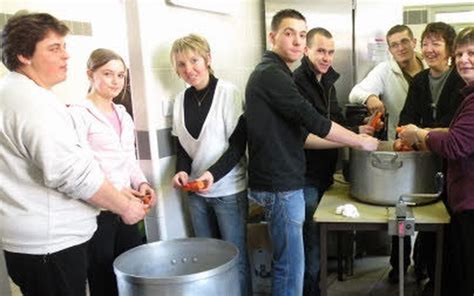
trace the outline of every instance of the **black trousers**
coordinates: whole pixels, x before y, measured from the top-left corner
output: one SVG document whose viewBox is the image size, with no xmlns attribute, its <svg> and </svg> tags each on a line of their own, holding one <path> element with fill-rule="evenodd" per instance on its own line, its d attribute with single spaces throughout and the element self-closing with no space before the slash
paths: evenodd
<svg viewBox="0 0 474 296">
<path fill-rule="evenodd" d="M 128 225 L 122 222 L 121 218 L 117 215 L 109 211 L 102 211 L 97 218 L 98 227 L 89 244 L 89 264 L 88 277 L 90 293 L 91 296 L 111 296 L 118 295 L 117 283 L 113 269 L 113 263 L 114 259 L 124 252 L 143 243 L 143 236 L 139 233 L 137 225 Z"/>
<path fill-rule="evenodd" d="M 87 257 L 87 243 L 68 248 L 55 253 L 39 255 L 33 255 L 4 251 L 7 268 L 9 275 L 13 281 L 20 289 L 24 296 L 82 296 L 86 295 Z"/>
<path fill-rule="evenodd" d="M 399 237 L 397 236 L 392 236 L 392 245 L 391 250 L 390 263 L 393 269 L 397 271 L 399 270 Z M 410 258 L 411 250 L 411 236 L 405 236 L 404 239 L 404 267 L 405 271 L 406 271 L 411 262 Z"/>
<path fill-rule="evenodd" d="M 415 242 L 413 259 L 414 259 L 415 268 L 415 272 L 422 273 L 425 268 L 428 276 L 431 281 L 434 281 L 436 261 L 436 232 L 424 232 L 420 231 L 418 234 Z M 447 249 L 447 246 L 443 247 Z"/>
<path fill-rule="evenodd" d="M 449 295 L 466 296 L 470 296 L 474 295 L 474 210 L 468 210 L 462 212 L 453 214 L 451 218 L 451 222 L 449 226 L 448 239 L 449 252 L 448 257 L 444 264 L 446 265 L 444 276 L 448 278 L 446 289 L 449 291 Z"/>
</svg>

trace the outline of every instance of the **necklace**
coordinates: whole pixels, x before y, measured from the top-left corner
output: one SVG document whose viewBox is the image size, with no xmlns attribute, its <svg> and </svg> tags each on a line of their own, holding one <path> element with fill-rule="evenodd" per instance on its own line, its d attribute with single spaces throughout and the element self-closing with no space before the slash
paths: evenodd
<svg viewBox="0 0 474 296">
<path fill-rule="evenodd" d="M 203 102 L 207 95 L 210 89 L 210 87 L 208 87 L 206 91 L 202 96 L 201 98 L 198 98 L 196 94 L 193 94 L 193 96 L 196 101 L 198 105 L 198 107 L 201 107 L 202 102 Z"/>
</svg>

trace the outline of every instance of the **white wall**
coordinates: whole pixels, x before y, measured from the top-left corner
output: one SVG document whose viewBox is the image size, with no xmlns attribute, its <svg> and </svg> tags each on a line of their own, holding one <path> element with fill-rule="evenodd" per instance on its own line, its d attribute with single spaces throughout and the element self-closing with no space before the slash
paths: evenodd
<svg viewBox="0 0 474 296">
<path fill-rule="evenodd" d="M 426 5 L 449 4 L 472 4 L 472 0 L 403 0 L 401 1 L 404 6 L 422 5 Z M 377 0 L 380 1 L 385 1 L 383 0 Z"/>
<path fill-rule="evenodd" d="M 83 36 L 69 35 L 66 40 L 68 52 L 70 53 L 70 57 L 68 65 L 68 79 L 54 88 L 55 92 L 66 102 L 73 102 L 84 98 L 88 88 L 88 83 L 85 72 L 87 58 L 92 50 L 99 47 L 106 47 L 114 50 L 128 59 L 125 28 L 123 3 L 119 0 L 103 0 L 95 1 L 91 0 L 77 1 L 69 1 L 53 0 L 49 1 L 33 0 L 2 0 L 0 3 L 0 13 L 13 14 L 19 10 L 27 9 L 32 12 L 47 12 L 62 20 L 68 20 L 86 22 L 92 23 L 92 36 Z M 4 74 L 6 70 L 3 65 L 0 71 L 0 76 Z M 117 39 L 116 35 L 125 37 Z"/>
</svg>

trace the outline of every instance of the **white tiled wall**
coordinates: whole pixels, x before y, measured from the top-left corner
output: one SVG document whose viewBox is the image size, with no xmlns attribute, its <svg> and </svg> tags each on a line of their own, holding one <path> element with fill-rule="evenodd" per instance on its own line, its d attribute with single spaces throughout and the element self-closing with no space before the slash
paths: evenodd
<svg viewBox="0 0 474 296">
<path fill-rule="evenodd" d="M 13 14 L 19 10 L 27 10 L 33 12 L 47 12 L 62 20 L 77 21 L 90 23 L 92 27 L 92 36 L 76 35 L 69 35 L 66 40 L 68 51 L 70 55 L 68 66 L 68 79 L 54 88 L 57 94 L 66 102 L 73 102 L 84 98 L 88 88 L 88 82 L 85 71 L 87 58 L 92 50 L 99 47 L 106 47 L 114 50 L 128 59 L 128 55 L 125 31 L 124 10 L 122 1 L 116 0 L 99 0 L 69 1 L 53 0 L 49 1 L 33 0 L 2 0 L 0 3 L 0 13 L 9 14 Z M 5 75 L 6 71 L 2 63 L 0 71 L 0 76 Z"/>
</svg>

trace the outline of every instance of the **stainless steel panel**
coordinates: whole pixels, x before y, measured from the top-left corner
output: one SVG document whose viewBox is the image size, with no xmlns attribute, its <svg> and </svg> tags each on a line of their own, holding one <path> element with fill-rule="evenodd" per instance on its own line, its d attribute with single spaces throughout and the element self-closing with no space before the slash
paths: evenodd
<svg viewBox="0 0 474 296">
<path fill-rule="evenodd" d="M 355 19 L 354 23 L 355 41 L 354 52 L 355 50 L 355 83 L 359 83 L 376 64 L 389 57 L 385 36 L 387 31 L 394 25 L 403 23 L 403 3 L 399 1 L 363 0 L 357 0 L 355 4 Z"/>
</svg>

